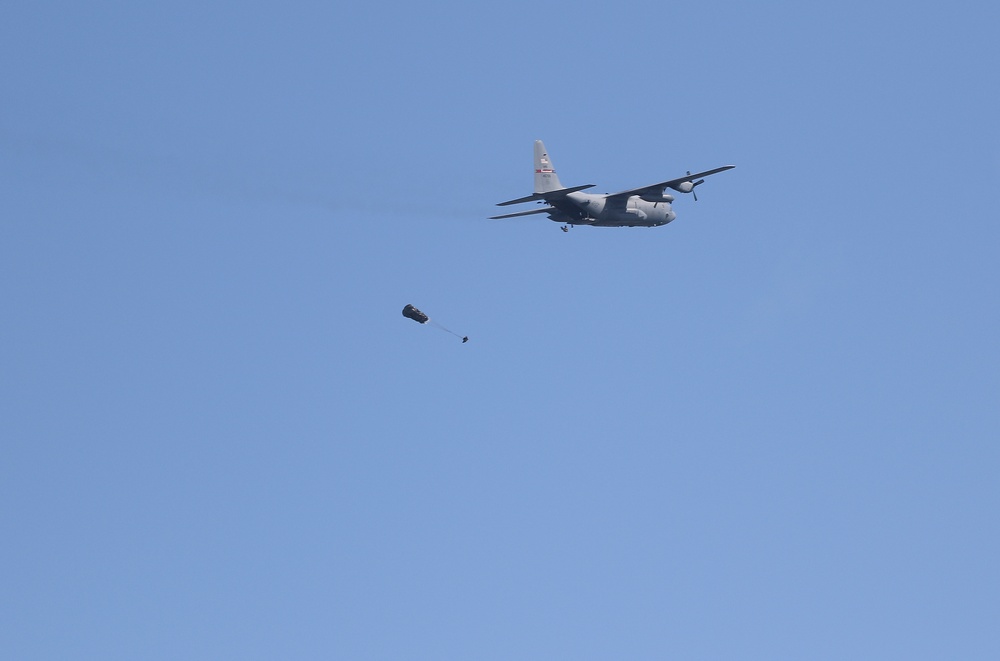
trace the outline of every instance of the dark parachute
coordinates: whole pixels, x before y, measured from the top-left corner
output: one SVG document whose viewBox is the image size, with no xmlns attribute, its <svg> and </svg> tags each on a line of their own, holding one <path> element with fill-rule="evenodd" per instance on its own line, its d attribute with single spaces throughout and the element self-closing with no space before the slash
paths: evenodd
<svg viewBox="0 0 1000 661">
<path fill-rule="evenodd" d="M 429 322 L 429 317 L 418 309 L 413 306 L 414 305 L 407 304 L 402 311 L 403 316 L 414 320 L 422 324 Z"/>
<path fill-rule="evenodd" d="M 402 311 L 402 315 L 421 324 L 426 324 L 430 321 L 429 317 L 411 304 L 407 304 Z M 468 336 L 461 336 L 435 322 L 430 322 L 437 328 L 461 338 L 463 343 L 468 342 Z"/>
</svg>

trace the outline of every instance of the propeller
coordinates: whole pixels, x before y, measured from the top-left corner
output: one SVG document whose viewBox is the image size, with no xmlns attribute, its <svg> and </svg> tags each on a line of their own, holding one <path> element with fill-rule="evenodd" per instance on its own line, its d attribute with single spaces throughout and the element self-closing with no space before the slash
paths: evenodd
<svg viewBox="0 0 1000 661">
<path fill-rule="evenodd" d="M 705 179 L 701 179 L 695 182 L 692 182 L 692 187 L 691 192 L 693 196 L 695 203 L 698 200 L 695 189 L 700 184 L 704 183 Z M 691 175 L 691 171 L 687 171 L 687 175 Z"/>
</svg>

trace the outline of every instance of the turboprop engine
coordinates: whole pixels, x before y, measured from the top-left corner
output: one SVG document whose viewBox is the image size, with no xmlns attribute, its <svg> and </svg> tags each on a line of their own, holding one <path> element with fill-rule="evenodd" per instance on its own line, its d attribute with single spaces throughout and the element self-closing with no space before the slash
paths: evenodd
<svg viewBox="0 0 1000 661">
<path fill-rule="evenodd" d="M 670 187 L 679 192 L 684 193 L 693 193 L 694 200 L 697 201 L 697 196 L 694 190 L 698 185 L 702 184 L 705 180 L 703 178 L 696 181 L 686 180 L 670 186 Z M 686 174 L 691 175 L 690 170 Z"/>
</svg>

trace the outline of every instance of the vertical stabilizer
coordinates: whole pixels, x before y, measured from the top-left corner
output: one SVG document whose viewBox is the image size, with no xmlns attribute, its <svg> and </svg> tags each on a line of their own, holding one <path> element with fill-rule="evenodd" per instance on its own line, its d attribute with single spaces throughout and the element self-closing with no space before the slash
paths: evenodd
<svg viewBox="0 0 1000 661">
<path fill-rule="evenodd" d="M 534 179 L 534 193 L 544 193 L 562 189 L 563 187 L 561 184 L 544 145 L 541 140 L 536 140 L 534 144 L 534 166 L 535 170 Z"/>
</svg>

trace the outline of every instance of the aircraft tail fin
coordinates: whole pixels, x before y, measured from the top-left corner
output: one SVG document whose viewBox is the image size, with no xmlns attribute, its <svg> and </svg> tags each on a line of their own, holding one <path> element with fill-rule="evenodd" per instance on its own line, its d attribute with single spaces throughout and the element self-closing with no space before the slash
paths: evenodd
<svg viewBox="0 0 1000 661">
<path fill-rule="evenodd" d="M 534 144 L 534 192 L 537 194 L 559 190 L 563 188 L 556 173 L 542 140 L 536 140 Z"/>
</svg>

